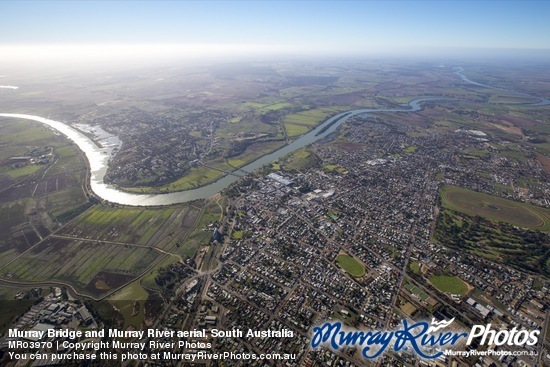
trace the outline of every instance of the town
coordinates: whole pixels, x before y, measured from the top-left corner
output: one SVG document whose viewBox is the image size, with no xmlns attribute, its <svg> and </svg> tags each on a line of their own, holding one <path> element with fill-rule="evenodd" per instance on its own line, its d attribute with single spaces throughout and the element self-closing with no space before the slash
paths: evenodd
<svg viewBox="0 0 550 367">
<path fill-rule="evenodd" d="M 75 148 L 56 135 L 48 148 L 18 149 L 23 153 L 4 160 L 5 169 L 17 170 L 4 193 L 6 205 L 16 200 L 36 203 L 30 224 L 15 204 L 6 208 L 10 233 L 20 239 L 16 251 L 4 243 L 6 269 L 1 279 L 14 300 L 29 306 L 17 314 L 1 341 L 2 349 L 23 356 L 33 353 L 52 357 L 28 362 L 32 365 L 53 365 L 75 353 L 91 353 L 99 365 L 123 365 L 123 358 L 136 365 L 235 366 L 281 366 L 281 359 L 225 359 L 211 356 L 280 356 L 286 366 L 531 366 L 548 363 L 550 206 L 549 165 L 544 153 L 546 136 L 533 128 L 544 114 L 535 107 L 523 107 L 533 119 L 512 117 L 491 104 L 491 113 L 479 107 L 481 91 L 473 99 L 426 102 L 420 112 L 406 113 L 381 111 L 351 116 L 332 134 L 252 172 L 239 172 L 240 179 L 213 198 L 159 208 L 132 208 L 89 197 L 82 191 L 84 174 L 74 178 L 75 167 L 85 168 Z M 75 126 L 97 140 L 104 131 L 122 141 L 113 153 L 106 179 L 129 191 L 168 189 L 173 181 L 209 161 L 224 161 L 224 169 L 215 172 L 219 177 L 253 159 L 249 142 L 269 137 L 270 148 L 296 139 L 296 123 L 283 118 L 300 113 L 297 102 L 264 104 L 251 115 L 264 117 L 266 130 L 230 135 L 225 141 L 218 136 L 229 126 L 237 131 L 245 119 L 219 110 L 173 116 L 129 108 L 114 114 L 106 110 L 77 117 Z M 497 354 L 502 350 L 475 340 L 471 346 L 462 344 L 432 360 L 423 359 L 410 350 L 389 348 L 376 360 L 365 359 L 359 348 L 332 349 L 328 344 L 311 347 L 312 329 L 329 321 L 339 321 L 353 330 L 389 332 L 403 326 L 403 320 L 430 322 L 460 334 L 482 324 L 521 335 L 540 335 L 533 345 L 505 347 L 516 355 Z M 41 197 L 48 197 L 48 205 L 71 199 L 71 210 L 52 216 Z M 42 185 L 50 166 L 56 167 L 55 178 Z M 5 352 L 0 363 L 10 366 L 17 363 Z M 437 70 L 455 83 L 453 72 Z M 58 194 L 69 188 L 76 199 Z M 459 97 L 462 90 L 458 88 L 450 97 Z M 325 83 L 333 83 L 336 78 L 321 79 Z"/>
</svg>

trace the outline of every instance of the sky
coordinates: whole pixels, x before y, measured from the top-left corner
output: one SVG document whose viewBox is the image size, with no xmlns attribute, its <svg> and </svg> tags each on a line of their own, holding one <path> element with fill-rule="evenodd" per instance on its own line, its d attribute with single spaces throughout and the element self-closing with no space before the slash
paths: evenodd
<svg viewBox="0 0 550 367">
<path fill-rule="evenodd" d="M 87 48 L 92 54 L 98 45 L 110 45 L 112 53 L 141 45 L 158 46 L 158 52 L 180 44 L 188 51 L 199 53 L 218 52 L 242 52 L 253 50 L 257 52 L 273 52 L 339 54 L 411 53 L 433 51 L 443 52 L 464 48 L 490 50 L 495 49 L 550 50 L 550 1 L 478 1 L 474 0 L 402 1 L 393 0 L 381 1 L 296 1 L 290 0 L 204 1 L 108 1 L 104 0 L 86 1 L 0 1 L 0 48 L 16 47 L 21 55 L 39 50 L 44 54 L 63 54 L 63 50 L 52 51 L 51 45 Z"/>
</svg>

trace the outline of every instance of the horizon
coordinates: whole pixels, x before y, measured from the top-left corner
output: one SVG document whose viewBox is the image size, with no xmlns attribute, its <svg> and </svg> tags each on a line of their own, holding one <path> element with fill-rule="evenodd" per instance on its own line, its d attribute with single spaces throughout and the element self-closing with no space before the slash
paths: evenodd
<svg viewBox="0 0 550 367">
<path fill-rule="evenodd" d="M 302 50 L 265 45 L 173 44 L 53 44 L 5 46 L 0 44 L 0 52 L 4 57 L 0 60 L 0 70 L 10 73 L 18 70 L 55 71 L 59 68 L 86 69 L 92 68 L 96 70 L 126 68 L 131 69 L 147 67 L 178 65 L 199 65 L 203 63 L 216 64 L 239 62 L 260 62 L 317 60 L 336 62 L 373 61 L 386 60 L 465 64 L 479 62 L 504 63 L 502 62 L 547 63 L 550 59 L 550 50 L 524 49 L 444 48 L 423 48 L 382 52 L 306 52 Z"/>
<path fill-rule="evenodd" d="M 550 13 L 550 2 L 538 1 L 501 1 L 496 8 L 493 1 L 464 2 L 444 1 L 383 2 L 379 1 L 270 1 L 264 2 L 234 1 L 164 1 L 160 2 L 140 1 L 78 1 L 74 2 L 56 1 L 2 1 L 0 7 L 6 19 L 0 27 L 0 50 L 3 54 L 2 64 L 14 63 L 18 65 L 113 62 L 141 59 L 141 61 L 164 61 L 169 58 L 192 60 L 224 57 L 235 59 L 250 57 L 355 57 L 362 58 L 395 57 L 434 58 L 509 57 L 550 61 L 550 40 L 546 37 L 550 30 L 545 14 Z"/>
</svg>

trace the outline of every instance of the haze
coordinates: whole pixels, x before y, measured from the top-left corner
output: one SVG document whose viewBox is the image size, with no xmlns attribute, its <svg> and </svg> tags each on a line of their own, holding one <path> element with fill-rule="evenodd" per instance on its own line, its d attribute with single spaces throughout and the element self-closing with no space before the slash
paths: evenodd
<svg viewBox="0 0 550 367">
<path fill-rule="evenodd" d="M 78 2 L 56 1 L 2 1 L 0 5 L 3 20 L 0 26 L 0 51 L 3 57 L 0 66 L 6 67 L 10 64 L 20 67 L 87 64 L 95 66 L 119 62 L 136 64 L 169 59 L 195 60 L 199 58 L 234 58 L 252 55 L 276 55 L 305 56 L 316 55 L 340 57 L 359 56 L 410 56 L 467 57 L 503 54 L 548 60 L 550 52 L 549 28 L 547 16 L 550 12 L 550 3 L 545 1 L 437 1 L 270 1 L 264 2 L 242 1 L 100 1 Z"/>
</svg>

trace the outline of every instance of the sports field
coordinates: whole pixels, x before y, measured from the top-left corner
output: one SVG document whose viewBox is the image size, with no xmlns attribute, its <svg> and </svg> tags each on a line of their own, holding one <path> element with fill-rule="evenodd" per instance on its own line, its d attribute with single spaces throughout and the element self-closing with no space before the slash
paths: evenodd
<svg viewBox="0 0 550 367">
<path fill-rule="evenodd" d="M 544 231 L 550 230 L 550 210 L 532 205 L 502 198 L 458 187 L 446 186 L 441 191 L 442 203 L 444 207 L 471 215 L 477 215 L 492 220 L 499 221 L 526 228 L 538 229 Z"/>
<path fill-rule="evenodd" d="M 409 283 L 404 286 L 405 290 L 406 289 L 412 294 L 416 295 L 418 297 L 423 301 L 427 301 L 430 297 L 427 293 L 424 292 L 421 288 L 414 285 L 410 283 Z"/>
<path fill-rule="evenodd" d="M 340 254 L 336 259 L 337 262 L 341 268 L 351 275 L 355 277 L 360 277 L 365 275 L 365 267 L 358 261 L 354 258 L 348 255 L 344 254 Z"/>
<path fill-rule="evenodd" d="M 434 276 L 429 279 L 432 284 L 439 290 L 446 293 L 465 295 L 468 291 L 468 287 L 463 281 L 458 278 L 454 276 L 448 276 L 440 275 L 438 276 Z"/>
</svg>

